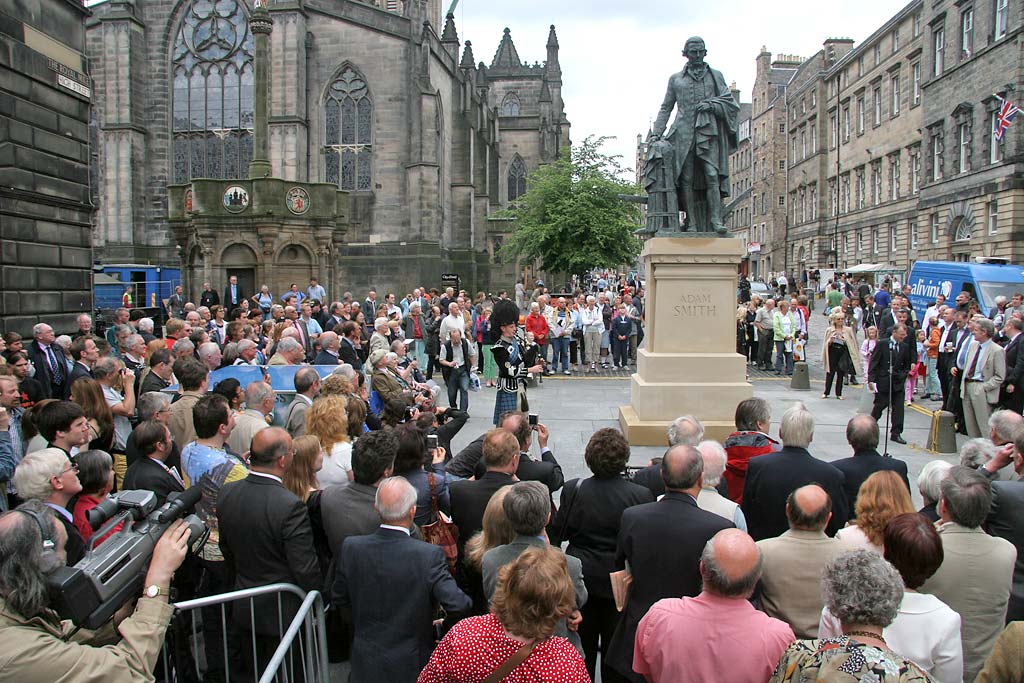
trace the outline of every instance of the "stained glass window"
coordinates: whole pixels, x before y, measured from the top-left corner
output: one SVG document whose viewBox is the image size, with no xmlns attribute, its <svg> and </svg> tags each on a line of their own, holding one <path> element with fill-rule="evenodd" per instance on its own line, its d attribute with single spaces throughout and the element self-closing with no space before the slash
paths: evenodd
<svg viewBox="0 0 1024 683">
<path fill-rule="evenodd" d="M 373 104 L 365 79 L 352 66 L 345 66 L 329 87 L 324 101 L 324 129 L 325 182 L 336 184 L 341 190 L 358 191 L 367 191 L 371 190 L 372 170 L 372 124 Z"/>
<path fill-rule="evenodd" d="M 186 183 L 194 178 L 240 178 L 247 174 L 252 149 L 251 128 L 253 124 L 253 39 L 249 30 L 244 6 L 236 0 L 191 0 L 175 39 L 172 61 L 172 183 Z"/>
<path fill-rule="evenodd" d="M 509 167 L 508 174 L 508 200 L 511 202 L 526 193 L 526 168 L 522 158 L 517 155 L 513 160 Z"/>
</svg>

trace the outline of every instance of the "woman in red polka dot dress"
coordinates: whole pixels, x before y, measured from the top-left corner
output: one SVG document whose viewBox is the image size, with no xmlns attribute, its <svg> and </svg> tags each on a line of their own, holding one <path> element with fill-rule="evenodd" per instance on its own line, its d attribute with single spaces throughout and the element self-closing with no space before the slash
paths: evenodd
<svg viewBox="0 0 1024 683">
<path fill-rule="evenodd" d="M 575 595 L 564 555 L 556 548 L 530 548 L 500 570 L 498 583 L 489 615 L 467 618 L 457 623 L 439 644 L 419 678 L 417 683 L 590 683 L 584 660 L 573 646 L 564 638 L 553 636 L 556 623 L 575 609 Z"/>
</svg>

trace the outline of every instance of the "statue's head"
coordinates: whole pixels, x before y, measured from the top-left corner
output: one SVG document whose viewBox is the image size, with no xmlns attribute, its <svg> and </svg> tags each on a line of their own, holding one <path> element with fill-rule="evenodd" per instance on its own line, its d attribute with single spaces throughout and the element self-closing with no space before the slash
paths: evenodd
<svg viewBox="0 0 1024 683">
<path fill-rule="evenodd" d="M 701 64 L 707 53 L 706 47 L 702 38 L 695 36 L 688 39 L 684 45 L 683 54 L 693 64 Z"/>
</svg>

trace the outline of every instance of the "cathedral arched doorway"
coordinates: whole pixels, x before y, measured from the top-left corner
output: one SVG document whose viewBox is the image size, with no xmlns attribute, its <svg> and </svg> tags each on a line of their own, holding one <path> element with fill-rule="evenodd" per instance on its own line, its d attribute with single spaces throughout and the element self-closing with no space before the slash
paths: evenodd
<svg viewBox="0 0 1024 683">
<path fill-rule="evenodd" d="M 250 246 L 237 243 L 228 246 L 224 251 L 220 259 L 223 276 L 223 283 L 226 284 L 231 276 L 237 276 L 240 290 L 248 296 L 252 296 L 260 290 L 256 282 L 257 254 Z"/>
</svg>

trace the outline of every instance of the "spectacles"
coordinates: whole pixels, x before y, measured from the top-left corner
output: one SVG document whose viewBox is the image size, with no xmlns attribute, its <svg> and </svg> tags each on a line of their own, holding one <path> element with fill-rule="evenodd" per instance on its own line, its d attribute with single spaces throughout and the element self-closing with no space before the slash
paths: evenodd
<svg viewBox="0 0 1024 683">
<path fill-rule="evenodd" d="M 61 471 L 57 477 L 63 476 L 65 474 L 72 471 L 77 473 L 79 470 L 79 466 L 76 462 L 71 462 L 67 468 Z"/>
</svg>

